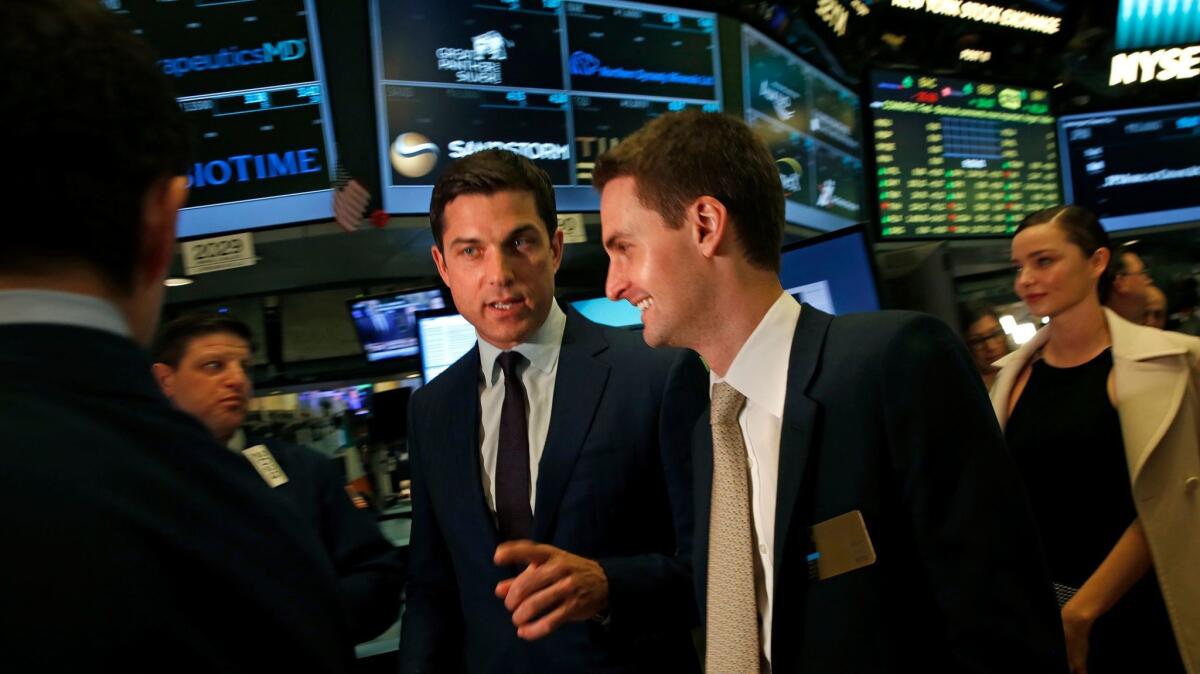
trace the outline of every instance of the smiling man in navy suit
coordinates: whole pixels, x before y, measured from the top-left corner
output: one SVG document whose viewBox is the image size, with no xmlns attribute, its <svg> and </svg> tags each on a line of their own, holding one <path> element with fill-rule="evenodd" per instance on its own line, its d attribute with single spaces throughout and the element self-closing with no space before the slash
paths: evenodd
<svg viewBox="0 0 1200 674">
<path fill-rule="evenodd" d="M 708 672 L 898 673 L 902 672 L 1045 673 L 1065 671 L 1061 630 L 1030 510 L 982 385 L 960 340 L 938 319 L 907 311 L 835 316 L 796 302 L 782 287 L 778 275 L 785 203 L 777 168 L 768 149 L 740 119 L 691 111 L 657 118 L 600 158 L 594 176 L 601 198 L 604 244 L 610 256 L 607 296 L 641 305 L 647 343 L 695 348 L 711 367 L 712 415 L 698 424 L 694 440 L 697 594 L 705 624 L 705 665 Z"/>
<path fill-rule="evenodd" d="M 690 427 L 704 407 L 704 370 L 694 353 L 650 350 L 635 333 L 598 326 L 554 301 L 554 278 L 564 252 L 549 176 L 525 158 L 506 151 L 485 151 L 456 163 L 439 180 L 432 197 L 433 259 L 460 312 L 477 329 L 479 345 L 413 396 L 409 433 L 414 501 L 407 608 L 402 621 L 400 671 L 540 672 L 694 671 L 697 664 L 688 629 L 695 623 L 690 556 L 691 508 L 689 449 Z"/>
</svg>

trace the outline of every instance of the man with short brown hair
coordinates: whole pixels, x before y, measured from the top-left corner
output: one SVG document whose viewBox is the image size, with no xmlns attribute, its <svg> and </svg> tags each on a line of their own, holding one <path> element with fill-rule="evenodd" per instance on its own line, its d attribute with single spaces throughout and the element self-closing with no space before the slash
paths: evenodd
<svg viewBox="0 0 1200 674">
<path fill-rule="evenodd" d="M 1028 505 L 983 388 L 960 339 L 934 317 L 902 311 L 832 317 L 784 293 L 777 274 L 783 219 L 783 193 L 768 150 L 742 121 L 723 115 L 686 112 L 659 117 L 599 159 L 594 176 L 601 195 L 602 236 L 610 258 L 607 296 L 641 306 L 647 344 L 694 348 L 711 367 L 712 415 L 698 424 L 694 435 L 696 592 L 706 630 L 705 663 L 708 672 L 1057 672 L 1065 670 L 1060 622 Z"/>
</svg>

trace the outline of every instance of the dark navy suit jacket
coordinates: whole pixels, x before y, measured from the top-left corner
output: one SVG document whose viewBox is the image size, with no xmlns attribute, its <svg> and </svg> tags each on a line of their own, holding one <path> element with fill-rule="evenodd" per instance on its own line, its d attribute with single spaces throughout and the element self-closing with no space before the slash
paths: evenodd
<svg viewBox="0 0 1200 674">
<path fill-rule="evenodd" d="M 379 635 L 397 620 L 404 577 L 403 555 L 382 534 L 372 512 L 355 508 L 345 490 L 343 477 L 327 457 L 312 449 L 275 439 L 263 439 L 248 434 L 245 445 L 265 444 L 289 480 L 272 491 L 285 499 L 318 535 L 338 576 L 340 593 L 347 608 L 352 640 L 356 643 L 365 642 Z"/>
<path fill-rule="evenodd" d="M 400 647 L 400 672 L 574 672 L 695 671 L 697 662 L 689 631 L 697 621 L 692 597 L 690 453 L 690 431 L 707 401 L 705 370 L 691 352 L 648 349 L 638 333 L 602 328 L 569 309 L 554 391 L 552 416 L 539 468 L 534 517 L 534 539 L 600 562 L 609 581 L 611 621 L 607 626 L 594 621 L 567 624 L 542 640 L 528 642 L 518 639 L 509 613 L 494 593 L 495 585 L 515 572 L 492 564 L 499 537 L 482 489 L 480 465 L 480 361 L 477 347 L 412 396 L 409 438 L 414 498 L 409 580 Z"/>
<path fill-rule="evenodd" d="M 149 360 L 132 341 L 99 330 L 51 325 L 0 325 L 0 530 L 6 538 L 0 569 L 0 670 L 10 672 L 127 671 L 219 672 L 348 672 L 353 654 L 332 568 L 315 535 L 287 505 L 267 492 L 245 460 L 220 446 L 197 420 L 173 408 L 152 378 Z"/>
<path fill-rule="evenodd" d="M 833 317 L 805 304 L 792 341 L 781 439 L 775 524 L 772 671 L 817 674 L 908 672 L 1038 673 L 1066 671 L 1060 620 L 1031 512 L 982 385 L 959 338 L 932 316 L 908 312 L 883 312 Z M 855 510 L 861 511 L 878 559 L 874 564 L 822 580 L 808 580 L 812 525 Z M 712 434 L 707 421 L 697 424 L 695 433 L 696 587 L 699 605 L 704 607 L 712 475 Z"/>
</svg>

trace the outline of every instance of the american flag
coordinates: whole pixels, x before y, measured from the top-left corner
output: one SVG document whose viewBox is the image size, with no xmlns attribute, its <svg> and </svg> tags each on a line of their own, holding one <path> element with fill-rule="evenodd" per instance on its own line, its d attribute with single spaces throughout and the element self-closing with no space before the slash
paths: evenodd
<svg viewBox="0 0 1200 674">
<path fill-rule="evenodd" d="M 344 231 L 349 232 L 355 231 L 363 222 L 370 199 L 370 192 L 346 170 L 340 160 L 335 164 L 335 176 L 332 186 L 334 188 L 333 201 L 335 221 Z"/>
</svg>

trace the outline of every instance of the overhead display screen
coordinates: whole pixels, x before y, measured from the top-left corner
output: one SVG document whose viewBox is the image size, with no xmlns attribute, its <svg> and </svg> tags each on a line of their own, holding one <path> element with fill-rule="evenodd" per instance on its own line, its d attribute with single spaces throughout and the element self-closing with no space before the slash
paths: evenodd
<svg viewBox="0 0 1200 674">
<path fill-rule="evenodd" d="M 666 112 L 691 108 L 720 111 L 720 85 L 716 23 L 714 14 L 632 3 L 525 0 L 469 2 L 465 0 L 376 0 L 371 4 L 384 207 L 391 213 L 427 213 L 433 182 L 453 161 L 485 149 L 504 148 L 530 158 L 552 176 L 560 210 L 598 210 L 598 196 L 590 185 L 595 158 L 652 119 Z"/>
<path fill-rule="evenodd" d="M 478 343 L 478 337 L 474 327 L 460 314 L 444 311 L 423 311 L 416 314 L 423 383 L 427 384 L 434 378 L 451 366 Z"/>
<path fill-rule="evenodd" d="M 879 310 L 880 306 L 871 259 L 871 249 L 862 226 L 857 226 L 785 246 L 781 255 L 780 280 L 785 290 L 799 302 L 808 304 L 822 311 L 836 315 Z"/>
<path fill-rule="evenodd" d="M 823 230 L 837 229 L 863 219 L 864 207 L 860 100 L 853 92 L 754 29 L 742 26 L 743 81 L 746 121 L 767 143 L 777 163 L 786 196 L 787 219 L 791 222 Z"/>
<path fill-rule="evenodd" d="M 715 101 L 719 99 L 717 84 L 719 70 L 711 54 L 716 35 L 715 18 L 712 14 L 685 14 L 674 8 L 643 6 L 620 3 L 568 2 L 564 4 L 567 32 L 568 73 L 571 88 L 577 91 Z"/>
<path fill-rule="evenodd" d="M 417 313 L 421 311 L 444 308 L 445 304 L 440 289 L 414 291 L 352 300 L 347 302 L 351 317 L 368 360 L 373 361 L 416 355 L 418 350 Z"/>
<path fill-rule="evenodd" d="M 877 71 L 871 77 L 871 103 L 879 216 L 884 237 L 924 237 L 945 238 L 1010 235 L 1025 215 L 1060 203 L 1054 119 L 1049 113 L 1048 91 L 961 79 Z"/>
<path fill-rule="evenodd" d="M 641 310 L 625 300 L 614 301 L 604 297 L 599 297 L 572 301 L 571 306 L 591 321 L 612 327 L 621 327 L 642 326 Z"/>
<path fill-rule="evenodd" d="M 1064 193 L 1067 202 L 1080 204 L 1095 211 L 1106 230 L 1115 231 L 1194 222 L 1200 220 L 1200 102 L 1181 105 L 1136 109 L 1067 116 L 1059 119 L 1059 136 L 1063 167 Z"/>
<path fill-rule="evenodd" d="M 159 52 L 161 70 L 173 81 L 194 135 L 194 162 L 189 168 L 189 201 L 178 220 L 178 237 L 192 237 L 332 217 L 330 182 L 335 161 L 315 14 L 311 0 L 217 2 L 193 0 L 186 2 L 122 2 L 116 11 L 129 17 L 137 32 Z"/>
</svg>

